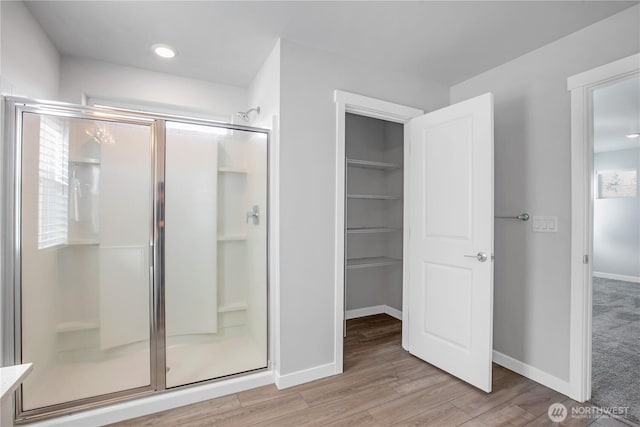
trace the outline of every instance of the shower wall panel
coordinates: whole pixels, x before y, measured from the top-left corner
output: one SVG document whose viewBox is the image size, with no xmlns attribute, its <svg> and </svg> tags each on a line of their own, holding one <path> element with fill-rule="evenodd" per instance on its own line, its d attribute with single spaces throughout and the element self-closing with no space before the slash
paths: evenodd
<svg viewBox="0 0 640 427">
<path fill-rule="evenodd" d="M 166 142 L 165 205 L 165 277 L 166 337 L 197 334 L 212 334 L 217 332 L 217 231 L 217 144 L 215 135 L 206 133 L 206 127 L 189 126 L 168 124 Z"/>
</svg>

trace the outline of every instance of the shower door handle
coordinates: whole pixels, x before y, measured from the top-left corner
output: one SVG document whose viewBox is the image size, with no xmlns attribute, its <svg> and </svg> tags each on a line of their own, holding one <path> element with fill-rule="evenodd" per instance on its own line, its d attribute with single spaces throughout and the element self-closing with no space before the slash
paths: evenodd
<svg viewBox="0 0 640 427">
<path fill-rule="evenodd" d="M 250 218 L 253 218 L 253 224 L 258 226 L 259 222 L 259 218 L 260 214 L 259 211 L 259 207 L 258 205 L 254 205 L 251 210 L 247 212 L 246 217 L 246 222 L 249 223 Z"/>
</svg>

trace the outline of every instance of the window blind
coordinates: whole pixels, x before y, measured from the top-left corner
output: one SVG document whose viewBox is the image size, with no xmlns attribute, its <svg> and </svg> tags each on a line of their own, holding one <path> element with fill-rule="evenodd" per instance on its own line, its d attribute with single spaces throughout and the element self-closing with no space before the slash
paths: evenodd
<svg viewBox="0 0 640 427">
<path fill-rule="evenodd" d="M 68 216 L 69 178 L 68 174 L 69 150 L 69 145 L 65 137 L 64 121 L 60 118 L 49 116 L 41 116 L 40 129 L 39 168 L 39 185 L 38 248 L 43 249 L 68 243 Z"/>
</svg>

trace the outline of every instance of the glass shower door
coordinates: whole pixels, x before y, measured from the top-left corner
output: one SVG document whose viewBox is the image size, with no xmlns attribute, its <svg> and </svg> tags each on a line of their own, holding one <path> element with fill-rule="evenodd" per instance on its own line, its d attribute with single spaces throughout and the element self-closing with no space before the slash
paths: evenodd
<svg viewBox="0 0 640 427">
<path fill-rule="evenodd" d="M 166 352 L 166 388 L 173 387 L 267 367 L 267 133 L 229 129 L 222 127 L 166 122 L 164 207 L 165 267 L 164 273 Z"/>
<path fill-rule="evenodd" d="M 151 389 L 151 307 L 150 240 L 152 236 L 152 133 L 150 124 L 103 121 L 26 111 L 21 113 L 21 147 L 18 234 L 20 244 L 19 267 L 21 306 L 20 339 L 19 346 L 21 362 L 34 364 L 33 372 L 22 385 L 21 411 L 29 411 L 115 393 L 129 393 L 133 390 Z"/>
<path fill-rule="evenodd" d="M 267 244 L 268 133 L 263 130 L 187 123 L 142 113 L 6 99 L 8 108 L 16 127 L 5 164 L 14 174 L 8 201 L 12 204 L 8 221 L 13 224 L 7 236 L 17 250 L 7 255 L 7 274 L 14 277 L 15 310 L 14 335 L 15 363 L 33 363 L 33 370 L 16 394 L 16 420 L 23 422 L 64 414 L 136 396 L 267 367 Z"/>
</svg>

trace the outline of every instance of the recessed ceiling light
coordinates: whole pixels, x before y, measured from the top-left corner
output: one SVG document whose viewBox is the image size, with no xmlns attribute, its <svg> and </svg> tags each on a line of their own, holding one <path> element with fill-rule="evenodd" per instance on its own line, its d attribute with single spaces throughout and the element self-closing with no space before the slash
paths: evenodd
<svg viewBox="0 0 640 427">
<path fill-rule="evenodd" d="M 152 51 L 153 49 L 154 53 L 160 57 L 168 59 L 176 57 L 176 53 L 175 49 L 170 46 L 163 44 L 156 44 L 152 46 Z"/>
<path fill-rule="evenodd" d="M 626 135 L 626 137 L 631 139 L 635 138 L 639 138 L 640 137 L 640 133 L 630 133 Z"/>
</svg>

